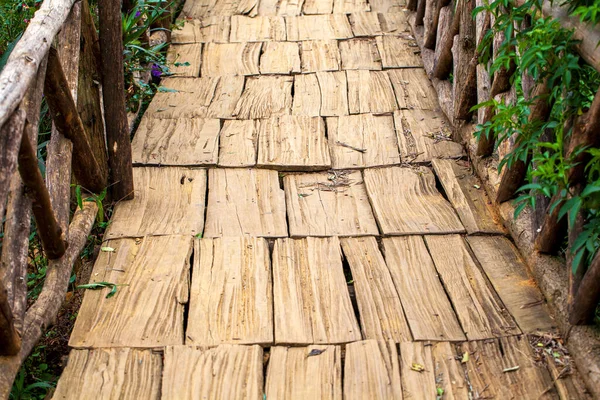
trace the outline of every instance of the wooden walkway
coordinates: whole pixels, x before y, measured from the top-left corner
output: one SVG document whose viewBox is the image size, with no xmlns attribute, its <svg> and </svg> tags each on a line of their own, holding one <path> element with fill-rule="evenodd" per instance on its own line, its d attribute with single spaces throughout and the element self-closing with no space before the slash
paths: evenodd
<svg viewBox="0 0 600 400">
<path fill-rule="evenodd" d="M 136 199 L 118 205 L 91 280 L 120 284 L 116 295 L 106 299 L 107 292 L 87 291 L 69 343 L 73 348 L 54 398 L 201 399 L 524 399 L 559 398 L 552 382 L 557 373 L 535 359 L 528 334 L 551 331 L 554 325 L 514 246 L 506 237 L 459 144 L 449 141 L 449 132 L 408 27 L 407 16 L 399 0 L 188 0 L 183 11 L 185 25 L 174 33 L 168 59 L 178 63 L 146 113 L 132 143 Z M 571 389 L 568 378 L 560 385 Z"/>
</svg>

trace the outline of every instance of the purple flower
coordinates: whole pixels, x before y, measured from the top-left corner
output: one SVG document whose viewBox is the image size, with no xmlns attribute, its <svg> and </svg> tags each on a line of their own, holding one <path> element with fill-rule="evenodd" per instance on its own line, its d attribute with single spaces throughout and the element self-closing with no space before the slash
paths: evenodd
<svg viewBox="0 0 600 400">
<path fill-rule="evenodd" d="M 162 69 L 156 64 L 152 64 L 151 71 L 151 75 L 158 78 L 161 77 L 162 73 Z"/>
<path fill-rule="evenodd" d="M 135 15 L 136 19 L 137 18 L 141 16 L 141 11 L 138 10 Z"/>
</svg>

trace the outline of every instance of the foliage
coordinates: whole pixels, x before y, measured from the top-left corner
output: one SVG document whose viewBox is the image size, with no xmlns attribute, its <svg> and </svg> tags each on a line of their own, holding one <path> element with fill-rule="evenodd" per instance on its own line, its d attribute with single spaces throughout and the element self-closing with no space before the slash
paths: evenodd
<svg viewBox="0 0 600 400">
<path fill-rule="evenodd" d="M 0 54 L 4 54 L 8 48 L 10 44 L 15 43 L 25 29 L 29 21 L 33 16 L 36 9 L 41 3 L 42 0 L 0 0 Z"/>
<path fill-rule="evenodd" d="M 488 122 L 477 127 L 476 136 L 484 135 L 495 138 L 497 146 L 508 139 L 514 143 L 512 150 L 500 161 L 499 168 L 509 167 L 519 160 L 524 161 L 531 159 L 526 184 L 520 188 L 515 215 L 520 214 L 525 207 L 535 205 L 537 196 L 551 197 L 557 195 L 558 200 L 551 204 L 551 210 L 559 206 L 559 218 L 569 218 L 571 225 L 578 212 L 582 212 L 586 222 L 583 233 L 578 237 L 572 249 L 574 256 L 573 268 L 588 265 L 600 246 L 600 156 L 600 149 L 588 148 L 578 148 L 570 154 L 566 155 L 566 147 L 573 130 L 573 121 L 587 109 L 600 85 L 600 75 L 581 59 L 575 48 L 577 42 L 573 36 L 573 31 L 562 28 L 556 19 L 541 16 L 541 0 L 528 0 L 520 6 L 513 0 L 495 0 L 475 9 L 474 14 L 485 11 L 489 12 L 495 19 L 492 29 L 486 33 L 478 50 L 481 55 L 480 62 L 489 64 L 490 75 L 503 68 L 513 72 L 510 78 L 515 91 L 513 100 L 505 101 L 491 100 L 477 105 L 476 108 L 491 106 L 495 113 Z M 568 180 L 568 171 L 576 165 L 576 157 L 585 152 L 593 159 L 585 168 L 586 184 L 581 191 L 576 190 Z M 550 115 L 546 121 L 529 120 L 532 104 L 539 101 L 546 102 L 550 107 Z M 528 74 L 538 85 L 545 82 L 548 88 L 548 94 L 534 96 L 522 80 L 523 73 Z M 496 58 L 492 60 L 491 53 L 493 37 L 498 33 L 503 33 L 505 38 L 497 50 Z M 597 2 L 591 1 L 590 7 L 597 7 Z M 577 15 L 577 6 L 573 11 Z"/>
<path fill-rule="evenodd" d="M 600 2 L 597 0 L 570 0 L 563 3 L 569 7 L 569 12 L 573 15 L 579 17 L 580 21 L 588 23 L 595 25 L 600 21 Z"/>
</svg>

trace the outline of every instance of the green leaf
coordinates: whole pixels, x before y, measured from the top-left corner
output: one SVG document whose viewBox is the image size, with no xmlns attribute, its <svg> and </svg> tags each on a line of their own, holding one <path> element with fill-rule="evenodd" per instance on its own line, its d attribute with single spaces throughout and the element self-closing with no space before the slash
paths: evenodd
<svg viewBox="0 0 600 400">
<path fill-rule="evenodd" d="M 81 186 L 79 185 L 78 184 L 75 188 L 75 192 L 77 204 L 80 209 L 83 209 L 83 202 L 82 197 Z"/>
</svg>

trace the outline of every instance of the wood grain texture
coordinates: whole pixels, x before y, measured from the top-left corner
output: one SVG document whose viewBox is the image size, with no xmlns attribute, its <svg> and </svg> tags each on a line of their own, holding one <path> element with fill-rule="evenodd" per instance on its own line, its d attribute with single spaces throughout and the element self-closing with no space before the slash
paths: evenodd
<svg viewBox="0 0 600 400">
<path fill-rule="evenodd" d="M 465 379 L 465 375 L 461 361 L 463 354 L 457 354 L 455 344 L 447 342 L 436 342 L 431 345 L 431 349 L 434 372 L 436 379 L 436 388 L 443 390 L 443 398 L 447 400 L 469 399 L 469 382 Z"/>
<path fill-rule="evenodd" d="M 204 43 L 214 42 L 221 43 L 226 43 L 229 41 L 230 27 L 230 17 L 225 17 L 218 16 L 199 19 L 182 19 L 182 25 L 180 29 L 173 29 L 171 33 L 171 40 L 173 44 Z"/>
<path fill-rule="evenodd" d="M 292 102 L 292 93 L 293 77 L 289 76 L 259 76 L 257 77 L 250 77 L 246 79 L 245 89 L 235 107 L 233 115 L 240 119 L 254 119 L 267 118 L 274 116 L 290 114 Z"/>
<path fill-rule="evenodd" d="M 293 16 L 300 15 L 301 13 L 304 2 L 304 0 L 260 0 L 258 7 L 258 15 L 261 16 Z"/>
<path fill-rule="evenodd" d="M 306 347 L 272 347 L 267 371 L 266 388 L 266 399 L 279 399 L 283 400 L 306 399 L 341 400 L 342 394 L 341 349 L 337 346 L 314 345 Z M 322 352 L 311 356 L 311 352 Z"/>
<path fill-rule="evenodd" d="M 342 14 L 332 14 L 328 15 L 309 15 L 290 17 L 286 17 L 287 40 L 292 41 L 319 40 L 344 39 L 352 37 L 352 31 L 346 15 Z"/>
<path fill-rule="evenodd" d="M 263 44 L 263 52 L 260 58 L 260 74 L 283 74 L 300 73 L 301 69 L 301 64 L 299 52 L 299 47 L 298 43 L 282 42 L 267 42 Z"/>
<path fill-rule="evenodd" d="M 337 237 L 321 238 L 308 238 L 302 239 L 277 239 L 273 251 L 273 290 L 275 325 L 275 343 L 280 344 L 331 344 L 344 343 L 361 340 L 361 333 L 353 311 L 342 266 L 340 245 Z"/>
<path fill-rule="evenodd" d="M 68 363 L 59 380 L 52 399 L 71 399 L 76 400 L 90 398 L 115 399 L 159 399 L 161 390 L 160 385 L 162 370 L 162 359 L 160 353 L 149 350 L 124 349 L 105 349 L 71 350 L 68 359 Z"/>
<path fill-rule="evenodd" d="M 550 317 L 542 295 L 532 279 L 528 275 L 526 268 L 513 244 L 505 237 L 473 237 L 466 238 L 476 257 L 507 309 L 512 315 L 523 332 L 530 333 L 537 331 L 548 331 L 557 325 Z"/>
<path fill-rule="evenodd" d="M 187 118 L 163 119 L 143 117 L 132 142 L 132 158 L 134 164 L 155 165 L 160 166 L 165 165 L 184 166 L 213 165 L 217 163 L 219 141 L 220 123 L 219 119 Z"/>
<path fill-rule="evenodd" d="M 340 239 L 344 255 L 350 266 L 355 289 L 363 335 L 367 339 L 374 339 L 378 341 L 392 341 L 397 343 L 411 340 L 412 336 L 405 317 L 401 302 L 384 259 L 380 251 L 375 237 L 366 237 L 362 238 L 348 238 Z"/>
<path fill-rule="evenodd" d="M 325 124 L 322 118 L 303 116 L 284 116 L 261 120 L 259 127 L 259 141 L 257 166 L 285 170 L 323 170 L 331 167 L 331 162 L 327 140 L 325 136 Z"/>
<path fill-rule="evenodd" d="M 230 42 L 252 42 L 275 41 L 286 41 L 286 36 L 285 22 L 283 17 L 273 16 L 263 16 L 249 17 L 237 15 L 231 18 L 231 27 Z"/>
<path fill-rule="evenodd" d="M 435 399 L 437 395 L 436 378 L 434 370 L 431 347 L 422 342 L 405 342 L 400 344 L 401 374 L 403 397 L 405 399 Z"/>
<path fill-rule="evenodd" d="M 339 46 L 342 60 L 342 69 L 347 70 L 382 70 L 381 59 L 377 48 L 375 40 L 371 38 L 361 38 L 355 39 L 343 40 L 339 42 Z"/>
<path fill-rule="evenodd" d="M 402 399 L 402 391 L 398 353 L 394 342 L 378 342 L 374 340 L 367 340 L 346 345 L 344 377 L 344 398 L 349 400 L 356 399 Z"/>
<path fill-rule="evenodd" d="M 382 34 L 381 26 L 379 19 L 379 14 L 371 12 L 356 12 L 358 13 L 353 13 L 348 16 L 350 24 L 352 28 L 353 33 L 355 37 L 371 37 Z"/>
<path fill-rule="evenodd" d="M 436 189 L 434 176 L 430 169 L 424 167 L 414 168 L 389 167 L 378 169 L 369 169 L 364 171 L 364 177 L 366 188 L 378 222 L 383 234 L 396 235 L 438 233 L 463 233 L 464 229 L 454 210 Z"/>
<path fill-rule="evenodd" d="M 268 345 L 273 342 L 272 286 L 269 250 L 266 240 L 261 238 L 238 238 L 196 239 L 194 246 L 195 252 L 192 280 L 190 292 L 190 305 L 186 335 L 186 344 L 212 346 L 224 343 L 237 344 L 255 344 Z"/>
<path fill-rule="evenodd" d="M 204 48 L 201 73 L 202 77 L 210 77 L 228 75 L 259 75 L 259 59 L 262 43 L 209 43 Z"/>
<path fill-rule="evenodd" d="M 324 116 L 331 116 L 348 115 L 348 108 L 347 85 L 346 74 L 342 71 L 335 72 L 318 72 L 314 74 L 299 75 L 295 76 L 293 115 Z"/>
<path fill-rule="evenodd" d="M 369 113 L 389 113 L 398 109 L 392 85 L 386 71 L 349 70 L 346 71 L 348 82 L 348 96 L 349 110 L 350 114 Z"/>
<path fill-rule="evenodd" d="M 404 36 L 385 35 L 376 37 L 377 43 L 377 47 L 381 56 L 382 64 L 384 68 L 410 68 L 421 67 L 423 66 L 423 62 L 421 58 L 419 48 L 413 40 L 408 39 Z"/>
<path fill-rule="evenodd" d="M 333 14 L 347 14 L 357 12 L 365 12 L 370 11 L 370 6 L 367 0 L 334 0 L 333 5 Z"/>
<path fill-rule="evenodd" d="M 119 285 L 115 295 L 107 299 L 108 289 L 86 291 L 69 343 L 70 347 L 156 347 L 170 345 L 183 344 L 183 330 L 184 304 L 188 302 L 189 272 L 192 240 L 190 236 L 171 236 L 147 237 L 143 239 L 117 239 L 106 242 L 104 246 L 115 251 L 101 251 L 95 264 L 91 277 L 92 282 L 108 282 Z"/>
<path fill-rule="evenodd" d="M 478 340 L 521 333 L 513 319 L 489 284 L 484 274 L 475 263 L 462 237 L 458 235 L 442 235 L 440 236 L 425 236 L 426 243 L 440 277 L 452 302 L 459 320 L 469 340 Z"/>
<path fill-rule="evenodd" d="M 200 73 L 201 59 L 201 51 L 202 45 L 199 43 L 190 43 L 192 44 L 170 45 L 167 51 L 167 63 L 169 67 L 169 72 L 178 77 L 198 77 Z"/>
<path fill-rule="evenodd" d="M 208 1 L 189 1 L 185 2 L 182 12 L 183 15 L 189 18 L 198 19 L 202 19 L 219 16 L 226 17 L 237 15 L 243 15 L 256 16 L 257 12 L 258 0 L 230 0 L 226 1 L 218 0 L 212 0 Z"/>
<path fill-rule="evenodd" d="M 135 199 L 120 202 L 115 207 L 111 222 L 104 238 L 109 239 L 124 237 L 139 237 L 147 235 L 159 235 L 180 234 L 193 235 L 202 233 L 204 221 L 204 213 L 206 190 L 206 172 L 202 169 L 193 169 L 174 167 L 164 168 L 138 167 L 133 169 L 135 190 Z"/>
<path fill-rule="evenodd" d="M 302 71 L 303 73 L 307 73 L 321 71 L 336 71 L 340 70 L 341 62 L 341 58 L 338 46 L 338 42 L 335 40 L 312 40 L 310 41 L 304 41 L 300 43 L 301 49 Z"/>
<path fill-rule="evenodd" d="M 297 115 L 320 116 L 321 102 L 321 92 L 316 74 L 306 74 L 304 75 L 296 75 L 294 79 L 294 92 L 292 110 L 292 115 Z"/>
<path fill-rule="evenodd" d="M 398 293 L 400 297 L 407 320 L 415 340 L 461 341 L 466 338 L 459 324 L 454 311 L 441 283 L 433 262 L 422 237 L 418 236 L 384 238 L 385 258 Z"/>
<path fill-rule="evenodd" d="M 456 210 L 465 228 L 469 234 L 481 233 L 500 234 L 505 234 L 506 230 L 499 222 L 499 218 L 481 183 L 478 179 L 471 171 L 470 165 L 452 160 L 434 159 L 432 163 L 438 177 L 450 202 Z"/>
<path fill-rule="evenodd" d="M 242 399 L 263 400 L 263 349 L 259 346 L 222 345 L 213 348 L 198 348 L 194 346 L 170 346 L 165 348 L 164 357 L 164 370 L 162 378 L 162 399 Z"/>
<path fill-rule="evenodd" d="M 405 11 L 401 10 L 400 12 L 379 12 L 378 17 L 382 31 L 385 35 L 396 35 L 405 32 L 412 32 L 408 22 L 408 15 L 410 14 Z"/>
<path fill-rule="evenodd" d="M 221 167 L 247 167 L 256 165 L 257 152 L 258 132 L 257 126 L 259 122 L 252 120 L 229 120 L 224 122 L 221 130 L 219 144 L 219 156 L 218 165 Z"/>
<path fill-rule="evenodd" d="M 420 69 L 409 68 L 407 69 L 392 69 L 387 71 L 395 92 L 399 107 L 402 109 L 439 110 L 437 95 L 424 70 Z"/>
<path fill-rule="evenodd" d="M 208 205 L 204 237 L 239 236 L 283 237 L 287 236 L 287 225 L 285 215 L 285 205 L 284 192 L 279 187 L 278 173 L 272 170 L 252 169 L 234 169 L 209 169 L 209 182 Z"/>
<path fill-rule="evenodd" d="M 339 173 L 289 174 L 284 177 L 284 183 L 290 231 L 292 237 L 337 235 L 342 236 L 355 236 L 374 235 L 378 234 L 377 226 L 371 210 L 361 175 L 359 171 L 348 173 Z"/>
<path fill-rule="evenodd" d="M 379 116 L 371 114 L 353 115 L 327 118 L 327 128 L 333 168 L 339 169 L 371 167 L 398 164 L 400 163 L 400 156 L 398 150 L 398 145 L 392 116 L 387 115 Z"/>
<path fill-rule="evenodd" d="M 307 15 L 322 14 L 331 14 L 333 9 L 333 0 L 305 0 L 303 7 L 303 14 Z"/>
<path fill-rule="evenodd" d="M 438 112 L 427 110 L 411 109 L 413 110 L 400 110 L 394 113 L 394 118 L 401 155 L 404 162 L 411 163 L 417 163 L 430 162 L 435 158 L 458 158 L 465 154 L 463 147 L 459 144 L 450 140 L 452 132 L 443 115 Z"/>
<path fill-rule="evenodd" d="M 389 13 L 393 13 L 404 12 L 406 13 L 405 9 L 406 3 L 404 0 L 370 0 L 369 2 L 371 6 L 371 12 L 383 13 L 382 15 Z"/>
</svg>

